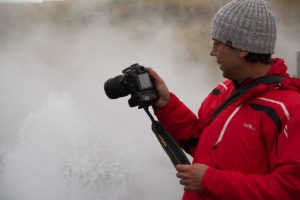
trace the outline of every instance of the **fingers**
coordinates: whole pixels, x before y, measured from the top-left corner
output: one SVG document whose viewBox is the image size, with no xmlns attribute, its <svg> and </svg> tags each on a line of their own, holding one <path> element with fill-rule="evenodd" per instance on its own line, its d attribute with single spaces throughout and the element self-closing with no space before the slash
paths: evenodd
<svg viewBox="0 0 300 200">
<path fill-rule="evenodd" d="M 156 83 L 157 84 L 164 83 L 163 79 L 150 67 L 148 69 L 149 74 L 152 76 Z"/>
<path fill-rule="evenodd" d="M 174 168 L 179 172 L 183 172 L 187 170 L 187 168 L 188 170 L 191 165 L 183 164 L 179 164 Z"/>
<path fill-rule="evenodd" d="M 185 165 L 181 165 L 181 164 L 176 166 L 176 170 L 177 170 L 176 176 L 180 179 L 179 183 L 182 185 L 184 185 L 184 190 L 189 191 L 197 192 L 201 192 L 201 188 L 202 178 L 204 173 L 208 166 L 201 164 Z M 203 167 L 203 171 L 202 169 Z"/>
<path fill-rule="evenodd" d="M 149 74 L 151 75 L 154 80 L 156 84 L 156 88 L 158 91 L 160 97 L 158 101 L 153 104 L 157 107 L 162 107 L 166 105 L 169 101 L 170 97 L 170 93 L 167 86 L 166 85 L 162 78 L 150 67 L 148 69 Z"/>
<path fill-rule="evenodd" d="M 190 184 L 189 180 L 185 179 L 182 179 L 178 182 L 180 182 L 180 184 L 186 186 L 184 187 L 188 187 Z"/>
<path fill-rule="evenodd" d="M 149 73 L 153 78 L 158 77 L 159 77 L 157 73 L 152 69 L 154 68 L 148 67 L 148 71 Z"/>
<path fill-rule="evenodd" d="M 187 177 L 185 172 L 177 172 L 176 175 L 178 178 L 189 178 Z"/>
<path fill-rule="evenodd" d="M 184 178 L 182 179 L 187 178 L 189 177 L 187 177 L 188 173 L 186 173 L 187 167 L 190 165 L 186 165 L 178 164 L 175 169 L 179 172 L 176 173 L 176 176 L 179 178 Z"/>
<path fill-rule="evenodd" d="M 191 184 L 192 184 L 190 178 L 186 177 L 184 172 L 178 172 L 177 175 L 178 178 L 181 178 L 179 181 L 180 184 L 184 186 L 184 190 L 187 191 L 192 191 Z"/>
<path fill-rule="evenodd" d="M 180 184 L 185 186 L 185 188 L 189 188 L 187 187 L 191 184 L 190 183 L 189 175 L 185 170 L 188 165 L 178 165 L 177 164 L 176 169 L 178 172 L 177 171 L 176 176 L 180 179 L 179 183 L 180 181 Z"/>
</svg>

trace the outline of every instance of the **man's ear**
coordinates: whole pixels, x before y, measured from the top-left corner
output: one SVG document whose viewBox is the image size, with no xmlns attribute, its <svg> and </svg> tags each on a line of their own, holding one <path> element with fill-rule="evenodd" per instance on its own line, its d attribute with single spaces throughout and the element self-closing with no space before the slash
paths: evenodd
<svg viewBox="0 0 300 200">
<path fill-rule="evenodd" d="M 239 57 L 242 58 L 243 58 L 249 54 L 249 53 L 250 52 L 246 51 L 241 50 L 239 53 Z"/>
</svg>

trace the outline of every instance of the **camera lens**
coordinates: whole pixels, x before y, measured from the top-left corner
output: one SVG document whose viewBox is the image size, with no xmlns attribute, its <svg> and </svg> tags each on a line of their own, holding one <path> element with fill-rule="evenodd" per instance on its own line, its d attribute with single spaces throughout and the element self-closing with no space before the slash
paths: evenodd
<svg viewBox="0 0 300 200">
<path fill-rule="evenodd" d="M 118 99 L 116 98 L 127 96 L 129 93 L 126 89 L 124 85 L 123 79 L 124 81 L 124 75 L 120 75 L 113 78 L 112 78 L 106 81 L 104 85 L 104 89 L 107 96 L 111 99 Z"/>
</svg>

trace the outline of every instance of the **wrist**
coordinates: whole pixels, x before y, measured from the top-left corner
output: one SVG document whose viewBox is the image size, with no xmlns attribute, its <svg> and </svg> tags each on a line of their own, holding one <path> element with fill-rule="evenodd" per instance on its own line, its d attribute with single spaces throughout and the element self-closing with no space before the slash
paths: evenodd
<svg viewBox="0 0 300 200">
<path fill-rule="evenodd" d="M 167 97 L 160 99 L 155 103 L 154 102 L 153 107 L 157 108 L 158 109 L 164 109 L 162 108 L 166 107 L 170 100 L 170 92 L 167 96 Z"/>
</svg>

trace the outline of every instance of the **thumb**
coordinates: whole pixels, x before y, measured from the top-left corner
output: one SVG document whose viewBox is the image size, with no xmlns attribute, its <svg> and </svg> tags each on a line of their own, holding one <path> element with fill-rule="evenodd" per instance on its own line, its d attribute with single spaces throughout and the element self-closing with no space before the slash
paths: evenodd
<svg viewBox="0 0 300 200">
<path fill-rule="evenodd" d="M 152 69 L 154 68 L 149 67 L 148 70 L 149 74 L 152 76 L 156 83 L 162 83 L 163 81 L 161 77 Z"/>
</svg>

